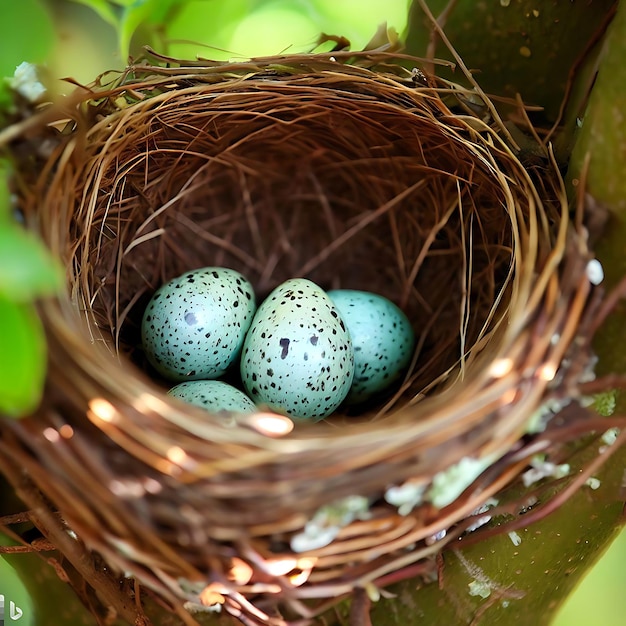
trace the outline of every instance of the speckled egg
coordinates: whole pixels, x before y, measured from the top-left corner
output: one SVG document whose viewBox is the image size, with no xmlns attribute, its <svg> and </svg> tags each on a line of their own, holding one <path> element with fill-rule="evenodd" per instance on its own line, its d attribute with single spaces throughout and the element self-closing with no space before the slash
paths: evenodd
<svg viewBox="0 0 626 626">
<path fill-rule="evenodd" d="M 406 315 L 393 303 L 385 297 L 370 292 L 351 290 L 332 290 L 327 294 L 341 314 L 351 335 L 355 357 L 355 372 L 353 384 L 346 400 L 350 405 L 364 402 L 387 389 L 404 373 L 411 359 L 415 342 L 414 332 Z"/>
<path fill-rule="evenodd" d="M 168 395 L 181 399 L 191 404 L 215 413 L 222 411 L 228 411 L 247 414 L 255 412 L 256 408 L 253 402 L 241 391 L 225 382 L 213 380 L 195 380 L 178 384 L 168 391 Z"/>
<path fill-rule="evenodd" d="M 330 415 L 343 401 L 351 386 L 354 372 L 354 356 L 349 333 L 338 311 L 322 289 L 307 279 L 290 279 L 276 288 L 259 307 L 244 343 L 241 361 L 241 374 L 245 390 L 257 405 L 265 404 L 277 411 L 285 411 L 290 417 L 318 420 Z"/>
<path fill-rule="evenodd" d="M 145 353 L 149 361 L 160 374 L 173 381 L 219 378 L 238 357 L 247 331 L 255 312 L 255 299 L 252 286 L 238 271 L 219 267 L 207 267 L 188 272 L 165 284 L 156 291 L 145 310 L 142 323 L 142 342 Z"/>
</svg>

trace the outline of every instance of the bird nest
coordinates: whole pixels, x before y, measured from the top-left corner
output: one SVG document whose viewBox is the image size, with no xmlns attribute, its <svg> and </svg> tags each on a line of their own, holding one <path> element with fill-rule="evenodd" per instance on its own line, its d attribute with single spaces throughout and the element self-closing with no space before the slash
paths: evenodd
<svg viewBox="0 0 626 626">
<path fill-rule="evenodd" d="M 152 594 L 186 624 L 196 624 L 198 612 L 219 607 L 248 624 L 279 624 L 316 615 L 357 588 L 381 587 L 406 575 L 433 572 L 433 555 L 477 526 L 476 509 L 517 479 L 538 452 L 559 464 L 571 451 L 568 442 L 599 426 L 576 401 L 593 364 L 590 343 L 601 300 L 588 275 L 591 258 L 584 227 L 570 219 L 560 175 L 548 152 L 525 164 L 488 98 L 433 78 L 387 54 L 341 54 L 264 58 L 242 63 L 179 62 L 158 58 L 135 64 L 119 76 L 108 75 L 18 124 L 10 148 L 17 162 L 16 189 L 28 227 L 38 232 L 67 270 L 66 292 L 39 305 L 49 343 L 49 370 L 43 405 L 31 418 L 0 422 L 0 467 L 31 510 L 30 518 L 108 607 L 131 623 L 143 616 L 139 593 Z M 248 276 L 260 298 L 289 277 L 305 277 L 325 288 L 367 289 L 388 297 L 406 312 L 418 337 L 410 368 L 396 390 L 376 404 L 337 412 L 322 423 L 302 424 L 268 412 L 233 416 L 231 421 L 170 399 L 141 352 L 140 325 L 145 304 L 160 285 L 185 271 L 205 266 L 229 266 Z M 120 573 L 138 583 L 119 585 Z"/>
</svg>

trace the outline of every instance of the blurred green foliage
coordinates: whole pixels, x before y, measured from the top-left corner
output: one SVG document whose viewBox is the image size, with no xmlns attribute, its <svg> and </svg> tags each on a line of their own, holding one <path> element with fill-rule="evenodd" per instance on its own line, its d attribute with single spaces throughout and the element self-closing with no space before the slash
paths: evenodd
<svg viewBox="0 0 626 626">
<path fill-rule="evenodd" d="M 374 34 L 378 25 L 385 22 L 399 32 L 403 32 L 407 22 L 409 0 L 347 0 L 340 2 L 330 0 L 40 0 L 52 17 L 57 32 L 63 35 L 51 57 L 55 72 L 59 76 L 70 75 L 80 81 L 89 81 L 102 71 L 123 67 L 129 55 L 136 57 L 141 55 L 143 46 L 149 45 L 158 51 L 179 58 L 195 58 L 199 56 L 217 60 L 293 52 L 306 52 L 314 48 L 321 32 L 344 36 L 352 42 L 353 49 L 362 48 Z M 98 36 L 85 38 L 85 29 L 98 32 Z"/>
<path fill-rule="evenodd" d="M 0 8 L 0 78 L 12 75 L 17 65 L 26 60 L 35 63 L 42 63 L 46 62 L 56 38 L 54 25 L 47 9 L 39 0 L 20 0 L 20 2 L 2 2 Z M 0 79 L 0 107 L 8 105 L 8 87 L 6 81 Z"/>
<path fill-rule="evenodd" d="M 624 590 L 626 551 L 626 532 L 622 531 L 610 548 L 568 599 L 554 621 L 553 626 L 621 626 L 624 622 L 624 617 L 626 613 L 626 599 L 624 595 Z"/>
<path fill-rule="evenodd" d="M 46 348 L 43 328 L 32 303 L 39 297 L 53 295 L 62 285 L 62 273 L 59 265 L 35 236 L 27 232 L 11 217 L 11 197 L 7 183 L 9 167 L 6 163 L 0 163 L 0 392 L 0 416 L 18 417 L 33 411 L 39 403 L 45 378 L 46 362 Z"/>
</svg>

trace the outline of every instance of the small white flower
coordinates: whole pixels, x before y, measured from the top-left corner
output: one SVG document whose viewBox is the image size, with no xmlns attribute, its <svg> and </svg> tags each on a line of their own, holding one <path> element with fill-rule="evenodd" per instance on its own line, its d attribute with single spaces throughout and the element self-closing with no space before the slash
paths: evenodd
<svg viewBox="0 0 626 626">
<path fill-rule="evenodd" d="M 9 86 L 30 102 L 35 102 L 41 98 L 46 92 L 46 88 L 39 80 L 37 67 L 33 63 L 24 62 L 17 66 L 13 77 L 9 79 Z"/>
<path fill-rule="evenodd" d="M 591 477 L 586 480 L 585 484 L 591 488 L 592 490 L 596 490 L 600 487 L 601 483 L 600 479 L 593 477 Z"/>
</svg>

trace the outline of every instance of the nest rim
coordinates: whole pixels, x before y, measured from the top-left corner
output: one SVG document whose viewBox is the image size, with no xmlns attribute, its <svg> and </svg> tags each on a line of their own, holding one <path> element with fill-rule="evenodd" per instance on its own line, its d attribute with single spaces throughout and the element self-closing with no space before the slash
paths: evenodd
<svg viewBox="0 0 626 626">
<path fill-rule="evenodd" d="M 79 371 L 87 374 L 91 381 L 78 395 L 92 426 L 149 467 L 173 478 L 175 482 L 188 485 L 232 472 L 249 477 L 249 468 L 273 466 L 267 476 L 281 475 L 281 468 L 297 457 L 311 480 L 327 474 L 327 459 L 341 457 L 342 475 L 360 475 L 360 492 L 381 493 L 387 485 L 400 485 L 434 477 L 423 469 L 437 455 L 440 469 L 456 464 L 472 450 L 501 461 L 527 431 L 529 413 L 539 408 L 566 354 L 578 335 L 574 321 L 584 320 L 591 289 L 584 270 L 590 254 L 583 238 L 569 223 L 567 201 L 554 161 L 548 156 L 545 163 L 557 182 L 551 190 L 554 211 L 547 217 L 539 189 L 498 130 L 474 116 L 454 116 L 440 97 L 457 89 L 430 85 L 419 87 L 454 135 L 462 131 L 478 142 L 477 157 L 492 167 L 506 199 L 509 219 L 516 225 L 510 271 L 513 278 L 505 315 L 478 340 L 488 342 L 498 341 L 497 349 L 469 354 L 467 368 L 442 392 L 417 404 L 426 416 L 419 422 L 410 406 L 370 422 L 341 424 L 340 433 L 335 426 L 318 423 L 282 437 L 269 437 L 248 424 L 235 429 L 208 419 L 201 409 L 183 410 L 148 379 L 123 365 L 106 372 L 101 364 L 112 362 L 106 348 L 100 350 L 97 334 L 87 337 L 76 332 L 77 310 L 86 318 L 90 308 L 80 304 L 90 292 L 84 288 L 89 272 L 70 283 L 70 297 L 41 303 L 42 315 L 47 322 L 52 348 L 72 353 L 74 364 L 62 377 L 61 392 L 70 393 L 69 382 Z M 407 544 L 435 535 L 438 528 L 449 527 L 470 515 L 480 502 L 502 487 L 502 480 L 484 488 L 479 499 L 471 495 L 457 506 L 432 509 L 406 533 L 401 541 Z M 130 73 L 156 72 L 156 85 L 178 81 L 185 86 L 192 77 L 201 77 L 197 85 L 183 87 L 177 95 L 188 98 L 206 89 L 206 77 L 220 72 L 231 78 L 234 65 L 193 68 L 134 67 Z M 475 411 L 464 416 L 465 433 L 473 433 L 475 440 L 465 453 L 441 457 L 441 445 L 448 440 L 454 412 L 442 423 L 440 412 L 461 394 L 470 399 Z M 299 530 L 327 498 L 312 487 L 279 530 L 283 534 Z M 496 429 L 497 437 L 483 425 L 486 409 L 500 413 L 500 399 L 516 392 L 514 418 L 487 425 Z M 52 234 L 48 239 L 54 252 L 69 260 L 81 247 L 75 242 L 68 251 L 55 249 L 55 235 L 68 225 L 66 220 L 39 216 Z M 329 562 L 345 559 L 340 550 L 352 555 L 367 552 L 367 541 L 356 540 L 356 552 L 343 542 L 336 557 L 335 546 L 315 549 L 316 556 Z M 192 458 L 194 436 L 226 449 L 199 464 Z M 103 91 L 108 99 L 156 86 L 150 81 L 141 80 Z M 38 434 L 41 441 L 41 427 L 28 420 L 9 429 L 18 440 Z M 529 393 L 518 394 L 532 362 L 556 367 L 532 378 Z M 141 434 L 155 414 L 164 419 L 165 429 L 149 441 Z M 276 520 L 243 525 L 250 537 L 265 537 Z M 389 464 L 391 458 L 405 460 L 383 477 L 371 477 L 368 466 Z M 142 106 L 149 108 L 158 103 L 151 98 L 120 108 L 118 123 Z M 236 541 L 242 529 L 222 527 L 216 534 L 217 541 Z M 381 575 L 418 558 L 413 554 L 381 566 L 376 572 Z M 353 494 L 354 485 L 345 480 L 341 485 L 329 481 L 339 499 Z M 512 479 L 527 458 L 503 465 L 503 476 Z M 316 60 L 329 72 L 337 73 L 335 56 L 326 55 Z M 137 419 L 132 428 L 119 428 L 118 415 L 134 415 Z M 245 479 L 245 497 L 251 498 L 260 481 Z M 504 172 L 488 161 L 496 154 L 512 168 Z M 579 379 L 582 366 L 563 373 L 569 382 Z M 367 68 L 348 66 L 351 79 L 371 71 Z M 571 303 L 573 317 L 566 319 L 558 308 L 565 302 Z M 565 264 L 572 270 L 568 280 L 558 276 L 557 269 Z M 236 81 L 249 80 L 250 64 L 236 66 L 247 78 L 235 77 Z M 310 592 L 312 597 L 323 597 L 328 585 L 322 584 Z M 98 549 L 116 559 L 106 542 L 95 541 Z M 416 554 L 424 556 L 441 549 L 431 544 Z M 527 215 L 515 200 L 520 195 L 527 197 Z M 47 417 L 48 426 L 59 427 L 60 419 Z M 61 487 L 55 496 L 70 505 Z M 297 597 L 306 598 L 309 592 L 298 586 Z M 33 473 L 44 479 L 32 463 L 27 463 Z M 185 454 L 171 458 L 175 446 Z M 535 348 L 527 353 L 529 338 L 533 338 Z M 396 81 L 401 90 L 417 89 Z M 402 528 L 401 515 L 390 514 Z M 111 119 L 101 118 L 100 127 L 111 123 Z M 359 534 L 359 521 L 353 523 L 356 538 Z M 512 193 L 511 182 L 524 191 Z M 85 517 L 76 525 L 81 526 L 91 515 L 84 511 Z M 416 463 L 416 441 L 422 450 Z M 89 212 L 96 210 L 87 194 Z M 116 404 L 106 399 L 115 391 Z M 264 61 L 255 60 L 252 65 L 264 67 Z M 578 350 L 587 356 L 588 344 Z M 276 486 L 277 498 L 285 486 Z M 393 81 L 390 76 L 383 76 L 381 82 Z M 545 332 L 538 342 L 538 327 Z M 550 221 L 558 221 L 556 233 Z M 74 270 L 76 256 L 68 266 Z M 512 400 L 502 405 L 510 410 Z M 241 449 L 247 450 L 242 464 Z M 370 524 L 363 519 L 361 529 Z"/>
</svg>

